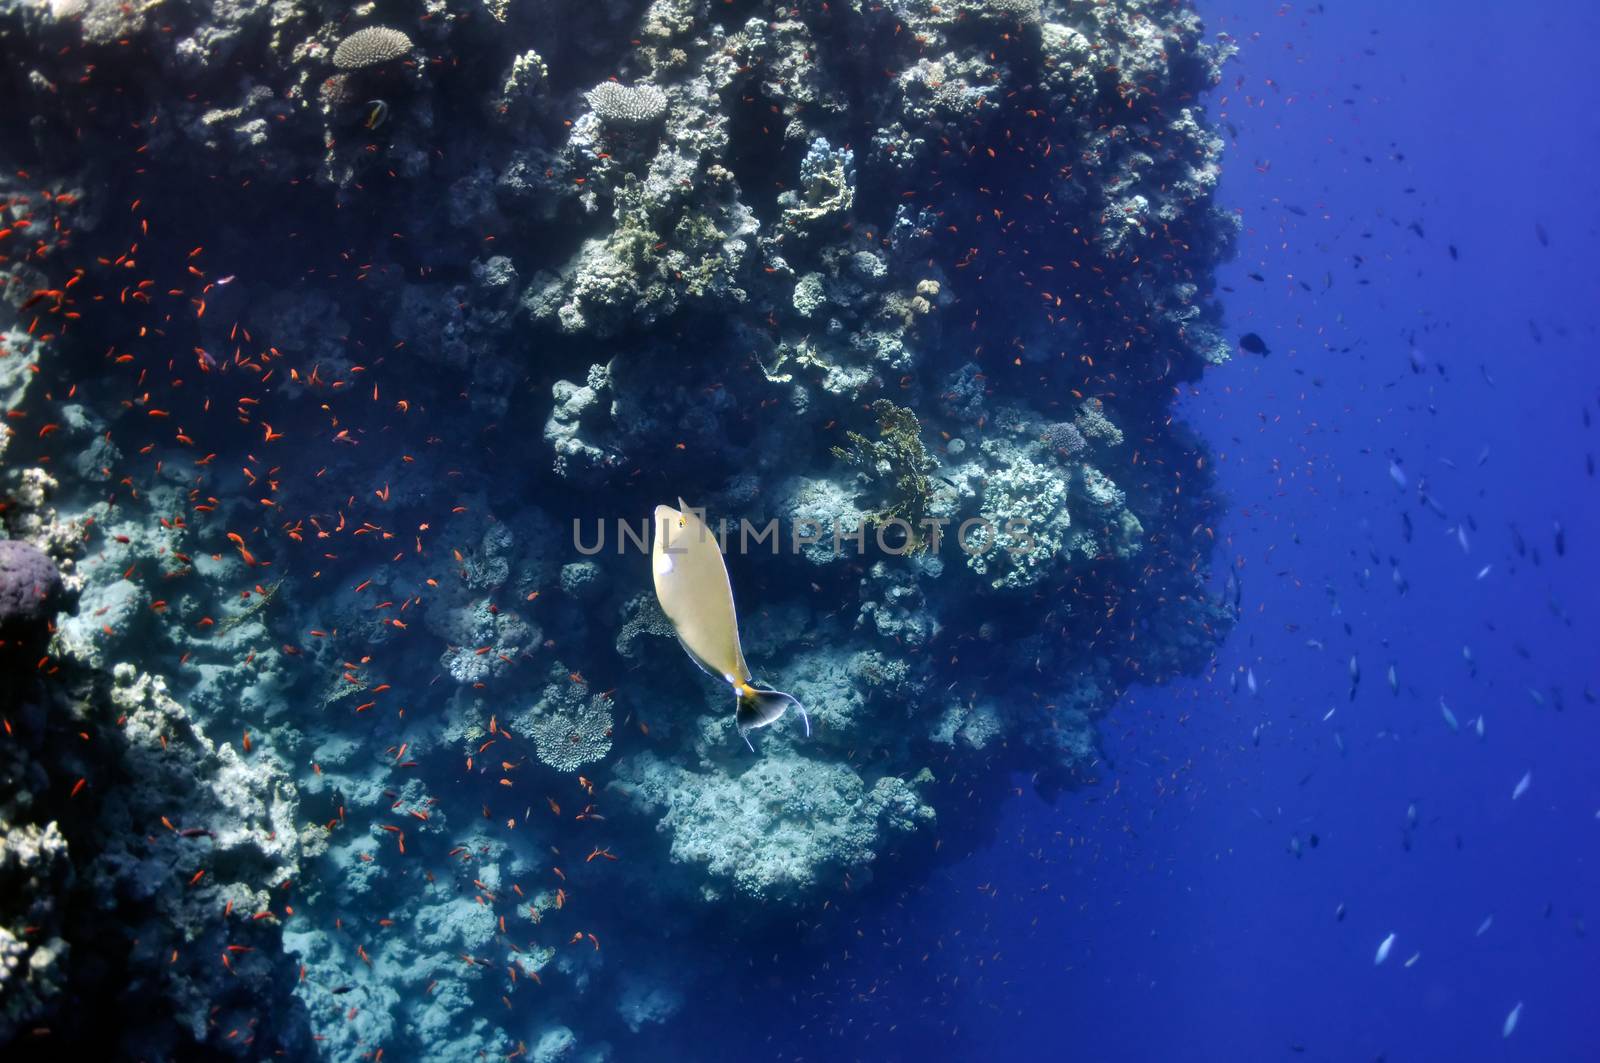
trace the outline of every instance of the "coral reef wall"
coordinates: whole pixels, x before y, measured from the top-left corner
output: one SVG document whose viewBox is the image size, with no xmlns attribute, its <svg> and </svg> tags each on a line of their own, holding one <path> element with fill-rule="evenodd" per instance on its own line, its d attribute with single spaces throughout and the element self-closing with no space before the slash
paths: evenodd
<svg viewBox="0 0 1600 1063">
<path fill-rule="evenodd" d="M 1093 779 L 1096 721 L 1130 685 L 1203 667 L 1233 617 L 1207 590 L 1213 509 L 1206 451 L 1169 412 L 1178 388 L 1227 355 L 1209 279 L 1235 228 L 1211 200 L 1222 149 L 1202 110 L 1230 46 L 1205 43 L 1194 12 L 1165 0 L 821 2 L 433 0 L 376 3 L 0 0 L 0 452 L 5 538 L 33 544 L 26 592 L 4 585 L 7 665 L 0 773 L 0 1042 L 49 1054 L 101 1046 L 131 1056 L 317 1054 L 339 1059 L 608 1058 L 683 1008 L 687 977 L 670 940 L 708 924 L 751 925 L 863 885 L 899 852 L 930 852 L 941 812 L 978 778 L 1027 768 L 1049 789 Z M 735 525 L 728 559 L 751 666 L 809 708 L 810 738 L 791 719 L 740 742 L 729 696 L 685 659 L 650 592 L 648 558 L 623 533 L 680 496 Z M 739 546 L 738 521 L 776 534 Z M 74 1021 L 92 999 L 106 1021 Z"/>
</svg>

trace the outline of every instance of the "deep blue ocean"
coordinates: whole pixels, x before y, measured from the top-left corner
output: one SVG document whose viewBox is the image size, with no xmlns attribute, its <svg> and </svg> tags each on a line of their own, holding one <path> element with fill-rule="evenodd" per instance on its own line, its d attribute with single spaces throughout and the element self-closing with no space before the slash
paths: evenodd
<svg viewBox="0 0 1600 1063">
<path fill-rule="evenodd" d="M 1109 731 L 1101 784 L 1046 802 L 1021 777 L 983 840 L 834 958 L 816 1010 L 803 991 L 791 1005 L 825 1036 L 748 1030 L 741 1049 L 806 1059 L 1593 1060 L 1600 1052 L 1595 914 L 1600 908 L 1599 654 L 1595 651 L 1600 485 L 1586 464 L 1600 447 L 1600 318 L 1593 254 L 1600 213 L 1591 191 L 1600 140 L 1586 56 L 1600 29 L 1589 4 L 1538 4 L 1515 18 L 1457 5 L 1204 3 L 1208 24 L 1242 43 L 1215 106 L 1233 130 L 1219 198 L 1245 220 L 1238 258 L 1220 271 L 1231 326 L 1260 333 L 1271 355 L 1243 355 L 1184 395 L 1179 407 L 1216 449 L 1229 508 L 1217 545 L 1241 575 L 1245 615 L 1206 677 L 1130 694 Z M 1501 1037 L 1506 1016 L 1522 1005 L 1514 1036 Z M 1373 956 L 1389 933 L 1396 939 L 1383 966 Z M 1420 480 L 1444 512 L 1418 503 Z M 1350 697 L 1352 655 L 1362 674 Z"/>
<path fill-rule="evenodd" d="M 1219 199 L 1245 221 L 1237 259 L 1220 270 L 1231 328 L 1258 332 L 1271 354 L 1240 356 L 1184 395 L 1178 407 L 1216 448 L 1228 513 L 1218 526 L 1218 551 L 1241 575 L 1244 616 L 1206 677 L 1130 694 L 1108 730 L 1101 784 L 1045 802 L 1021 776 L 991 830 L 956 867 L 941 868 L 887 920 L 865 924 L 821 1013 L 830 1037 L 794 1043 L 774 1029 L 769 1044 L 808 1058 L 1163 1060 L 1590 1060 L 1600 1057 L 1595 916 L 1600 908 L 1600 781 L 1593 755 L 1599 735 L 1600 484 L 1591 465 L 1600 444 L 1600 291 L 1593 259 L 1600 212 L 1592 191 L 1600 143 L 1588 54 L 1600 31 L 1592 5 L 1550 2 L 1511 11 L 1442 3 L 1206 4 L 1201 13 L 1242 45 L 1212 105 L 1232 130 Z M 1373 958 L 1389 933 L 1396 937 L 1383 966 Z M 1513 1036 L 1501 1036 L 1507 1015 L 1522 1006 Z M 1422 483 L 1441 512 L 1418 502 Z M 1362 673 L 1351 697 L 1349 659 Z"/>
<path fill-rule="evenodd" d="M 0 4 L 0 526 L 0 1058 L 568 1061 L 1571 1061 L 1600 1061 L 1600 125 L 1596 4 L 1028 0 L 577 3 L 561 0 L 114 4 Z M 574 521 L 683 517 L 688 504 L 759 520 L 1031 512 L 1048 548 L 1036 571 L 1015 560 L 725 552 L 727 568 L 659 557 L 583 551 Z"/>
</svg>

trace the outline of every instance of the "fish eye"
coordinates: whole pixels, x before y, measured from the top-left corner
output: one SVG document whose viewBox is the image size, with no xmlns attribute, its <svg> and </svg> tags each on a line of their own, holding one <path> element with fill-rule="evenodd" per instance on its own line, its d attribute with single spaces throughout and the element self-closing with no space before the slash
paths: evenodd
<svg viewBox="0 0 1600 1063">
<path fill-rule="evenodd" d="M 678 519 L 677 524 L 680 529 L 686 526 L 686 521 L 684 517 L 680 516 Z"/>
</svg>

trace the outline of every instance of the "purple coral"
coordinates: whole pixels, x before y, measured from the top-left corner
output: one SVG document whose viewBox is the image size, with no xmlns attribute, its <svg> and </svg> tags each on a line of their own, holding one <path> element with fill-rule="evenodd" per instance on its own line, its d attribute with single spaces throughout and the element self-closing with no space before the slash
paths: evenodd
<svg viewBox="0 0 1600 1063">
<path fill-rule="evenodd" d="M 48 637 L 49 623 L 54 614 L 65 605 L 65 590 L 57 567 L 45 553 L 25 542 L 14 540 L 0 540 L 0 657 L 19 649 L 30 650 L 44 643 Z"/>
</svg>

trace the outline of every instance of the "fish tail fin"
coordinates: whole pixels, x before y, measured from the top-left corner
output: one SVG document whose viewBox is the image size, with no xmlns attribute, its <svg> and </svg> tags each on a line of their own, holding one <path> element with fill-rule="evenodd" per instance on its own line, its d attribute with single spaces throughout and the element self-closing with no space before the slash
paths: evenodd
<svg viewBox="0 0 1600 1063">
<path fill-rule="evenodd" d="M 805 722 L 807 737 L 810 733 L 809 720 L 799 702 L 789 694 L 744 683 L 737 693 L 736 725 L 740 733 L 748 741 L 748 731 L 765 727 L 780 720 L 790 707 L 796 708 Z"/>
</svg>

